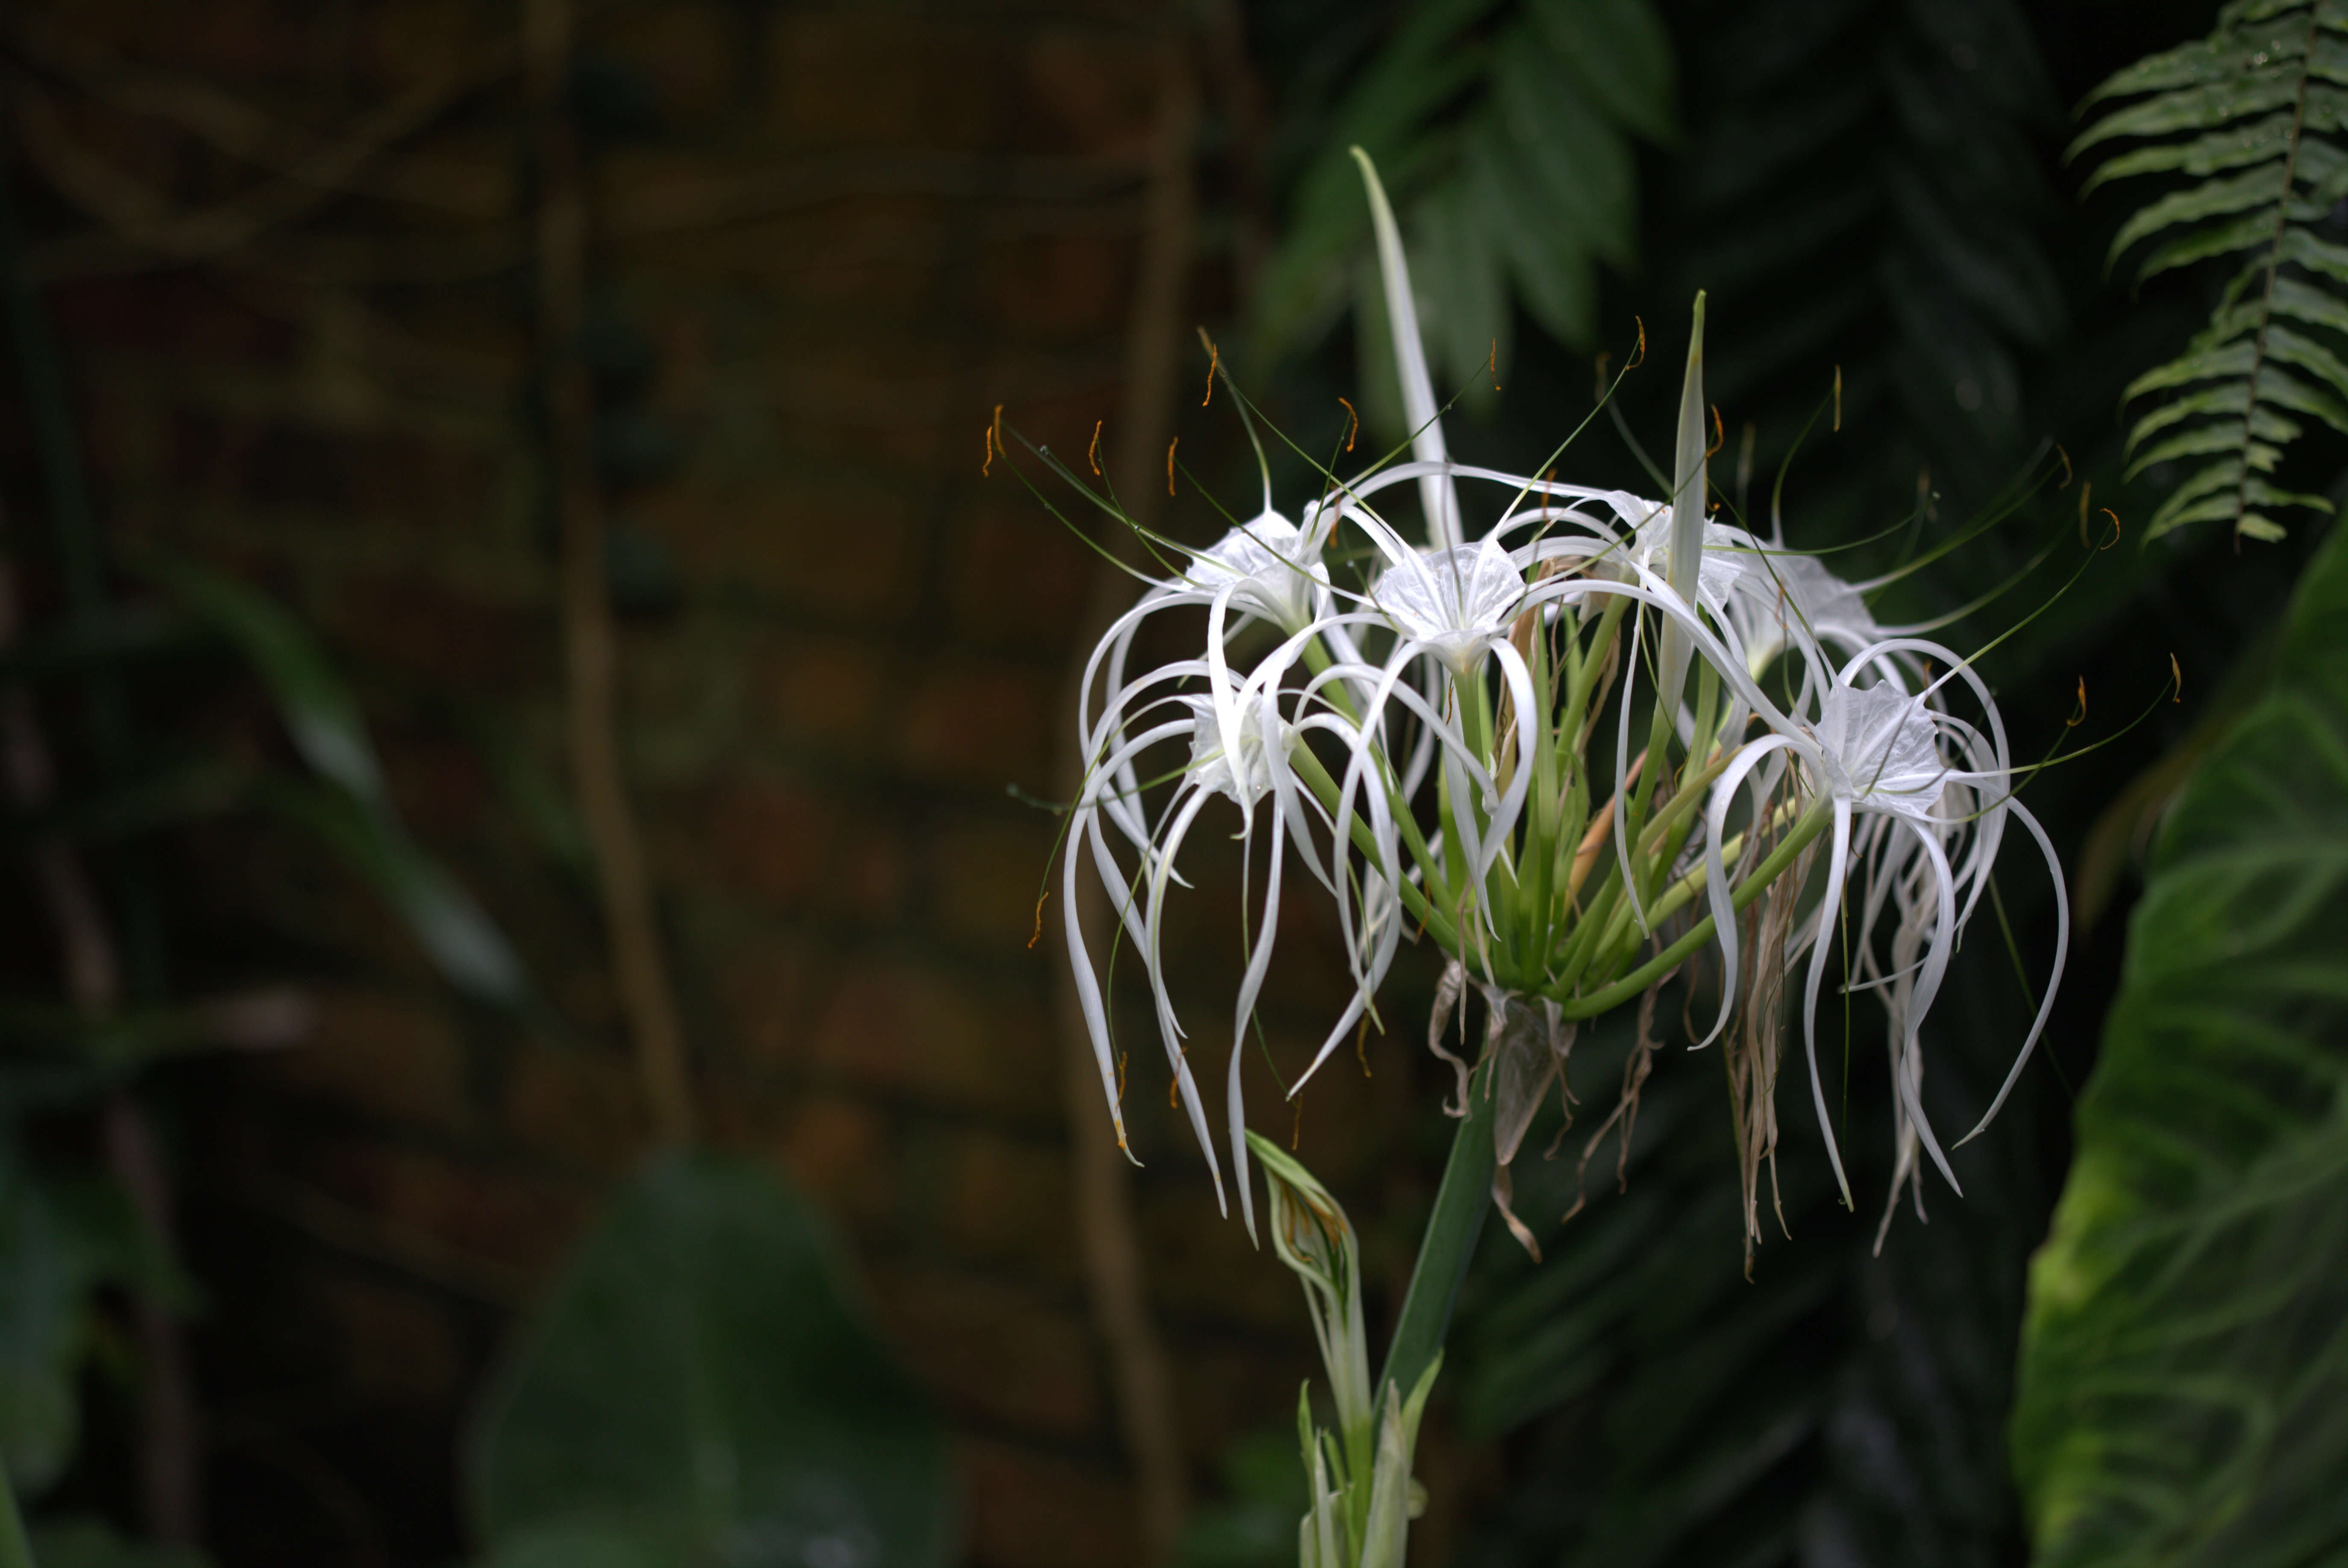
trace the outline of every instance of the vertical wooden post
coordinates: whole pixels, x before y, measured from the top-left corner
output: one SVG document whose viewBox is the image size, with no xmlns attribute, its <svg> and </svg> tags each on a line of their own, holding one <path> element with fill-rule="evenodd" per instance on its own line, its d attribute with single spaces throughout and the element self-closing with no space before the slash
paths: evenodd
<svg viewBox="0 0 2348 1568">
<path fill-rule="evenodd" d="M 559 592 L 567 681 L 567 738 L 573 785 L 595 863 L 614 975 L 655 1138 L 664 1144 L 689 1143 L 696 1134 L 696 1119 L 683 1034 L 667 972 L 641 838 L 625 793 L 615 715 L 616 649 L 606 583 L 603 508 L 593 451 L 592 389 L 579 347 L 585 297 L 587 214 L 580 147 L 565 98 L 575 25 L 572 0 L 523 0 L 523 22 L 538 190 L 535 221 L 539 351 L 545 394 L 551 492 L 560 528 Z"/>
<path fill-rule="evenodd" d="M 1086 1026 L 1070 972 L 1064 962 L 1057 973 L 1056 1011 L 1063 1041 L 1078 1234 L 1095 1323 L 1107 1349 L 1120 1429 L 1136 1475 L 1143 1563 L 1169 1559 L 1187 1510 L 1188 1482 L 1169 1357 L 1149 1314 L 1128 1164 L 1112 1134 Z M 1165 46 L 1145 231 L 1124 351 L 1119 428 L 1110 446 L 1110 474 L 1134 522 L 1150 527 L 1164 492 L 1152 475 L 1172 431 L 1177 361 L 1196 224 L 1192 163 L 1200 114 L 1199 93 L 1187 41 L 1177 33 Z M 1098 569 L 1074 650 L 1062 713 L 1075 714 L 1076 689 L 1090 646 L 1130 597 L 1131 578 L 1104 562 Z M 1097 878 L 1077 879 L 1077 913 L 1092 952 L 1107 952 L 1108 911 Z M 1073 744 L 1064 748 L 1056 791 L 1072 799 L 1081 788 L 1085 762 Z M 1130 550 L 1129 536 L 1107 540 L 1110 551 Z"/>
</svg>

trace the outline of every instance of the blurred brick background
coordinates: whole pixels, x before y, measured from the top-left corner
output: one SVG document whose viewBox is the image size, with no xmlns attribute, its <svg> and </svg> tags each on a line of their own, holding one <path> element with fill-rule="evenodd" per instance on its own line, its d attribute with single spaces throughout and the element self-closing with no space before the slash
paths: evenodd
<svg viewBox="0 0 2348 1568">
<path fill-rule="evenodd" d="M 592 234 L 588 338 L 620 624 L 623 745 L 711 1141 L 772 1161 L 840 1221 L 882 1328 L 957 1428 L 970 1562 L 1005 1568 L 1133 1562 L 1131 1475 L 1072 1233 L 1070 1140 L 1051 996 L 1058 933 L 1027 945 L 1056 822 L 1004 789 L 1048 794 L 1069 723 L 1056 709 L 1096 569 L 1093 555 L 1002 472 L 981 479 L 982 426 L 997 402 L 1034 437 L 1078 450 L 1099 418 L 1117 425 L 1155 117 L 1180 6 L 1049 0 L 1015 6 L 646 0 L 587 8 L 576 102 L 588 138 Z M 177 1136 L 191 1258 L 211 1295 L 197 1329 L 218 1544 L 229 1563 L 444 1562 L 462 1549 L 454 1448 L 469 1399 L 596 1195 L 648 1138 L 564 773 L 554 556 L 530 327 L 529 185 L 512 6 L 440 0 L 229 0 L 201 7 L 77 0 L 15 80 L 18 202 L 64 342 L 104 525 L 118 544 L 181 550 L 263 584 L 313 622 L 363 692 L 407 819 L 511 933 L 563 1028 L 530 1030 L 457 1006 L 373 902 L 282 836 L 233 827 L 207 834 L 191 867 L 218 925 L 181 972 L 306 940 L 335 968 L 314 1040 L 274 1057 L 185 1069 Z M 1144 1260 L 1197 1491 L 1235 1433 L 1289 1421 L 1311 1344 L 1292 1281 L 1224 1220 L 1157 1072 L 1134 1068 Z M 1361 1213 L 1411 1212 L 1416 1178 L 1369 1150 L 1411 1119 L 1411 1062 L 1387 1041 L 1394 1073 L 1330 1072 L 1301 1115 L 1302 1152 Z M 243 146 L 191 82 L 328 139 L 383 106 L 451 82 L 444 107 L 319 191 L 283 172 L 304 146 Z M 1236 880 L 1206 880 L 1188 903 L 1198 1040 L 1220 1081 Z M 1299 927 L 1269 1021 L 1284 1055 L 1328 1015 L 1337 978 L 1323 934 Z M 1184 324 L 1221 308 L 1228 268 L 1204 246 Z M 19 418 L 8 418 L 6 480 L 21 517 L 36 494 Z M 1187 453 L 1231 438 L 1186 398 Z M 1175 502 L 1168 525 L 1211 538 L 1206 509 Z M 1399 1265 L 1373 1223 L 1373 1270 Z"/>
</svg>

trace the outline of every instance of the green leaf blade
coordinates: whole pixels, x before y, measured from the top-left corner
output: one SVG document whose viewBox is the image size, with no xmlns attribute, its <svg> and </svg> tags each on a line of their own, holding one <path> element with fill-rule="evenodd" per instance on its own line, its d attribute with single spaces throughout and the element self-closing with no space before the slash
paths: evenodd
<svg viewBox="0 0 2348 1568">
<path fill-rule="evenodd" d="M 2348 928 L 2348 536 L 2334 534 L 2302 580 L 2272 688 L 2188 784 L 2159 845 L 2098 1068 L 2079 1105 L 2079 1156 L 2047 1244 L 2035 1265 L 2012 1440 L 2043 1568 L 2086 1568 L 2151 1562 L 2189 1568 L 2264 1568 L 2333 1560 L 2348 1536 L 2348 995 L 2342 987 L 2338 933 Z"/>
</svg>

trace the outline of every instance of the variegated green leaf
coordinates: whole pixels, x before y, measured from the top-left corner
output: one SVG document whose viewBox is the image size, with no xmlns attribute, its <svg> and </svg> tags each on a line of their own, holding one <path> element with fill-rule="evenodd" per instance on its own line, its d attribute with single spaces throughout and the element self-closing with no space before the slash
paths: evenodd
<svg viewBox="0 0 2348 1568">
<path fill-rule="evenodd" d="M 2335 533 L 2302 576 L 2268 693 L 2199 767 L 2168 819 L 2130 928 L 2126 965 L 2096 1073 L 2078 1102 L 2076 1158 L 2049 1240 L 2034 1263 L 2012 1433 L 2014 1470 L 2028 1503 L 2039 1568 L 2312 1568 L 2348 1557 L 2348 988 L 2340 962 L 2340 933 L 2348 927 L 2348 535 Z M 2253 512 L 2243 531 L 2271 536 L 2277 525 Z"/>
</svg>

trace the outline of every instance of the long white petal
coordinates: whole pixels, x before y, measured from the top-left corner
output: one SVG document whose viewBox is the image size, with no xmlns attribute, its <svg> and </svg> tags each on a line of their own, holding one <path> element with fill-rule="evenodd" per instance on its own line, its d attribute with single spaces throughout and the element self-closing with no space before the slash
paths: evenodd
<svg viewBox="0 0 2348 1568">
<path fill-rule="evenodd" d="M 1827 939 L 1841 899 L 1849 843 L 1850 814 L 1847 801 L 1835 801 L 1831 843 L 1826 884 L 1806 987 L 1804 1007 L 1806 1045 L 1815 1108 L 1838 1188 L 1847 1207 L 1853 1203 L 1824 1096 L 1816 1040 L 1816 1009 L 1828 949 Z"/>
</svg>

